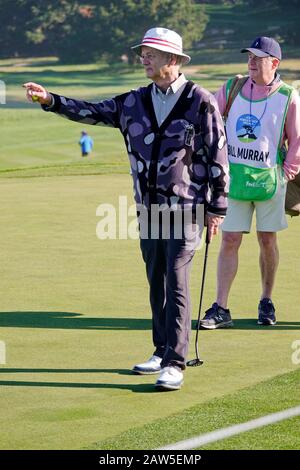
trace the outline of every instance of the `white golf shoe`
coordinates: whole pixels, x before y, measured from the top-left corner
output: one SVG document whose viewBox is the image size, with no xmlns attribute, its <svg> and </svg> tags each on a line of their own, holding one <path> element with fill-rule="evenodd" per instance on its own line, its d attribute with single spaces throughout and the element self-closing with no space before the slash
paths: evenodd
<svg viewBox="0 0 300 470">
<path fill-rule="evenodd" d="M 167 366 L 162 369 L 161 372 L 159 379 L 156 382 L 155 386 L 157 389 L 164 390 L 179 390 L 183 384 L 183 373 L 175 367 L 171 366 Z"/>
<path fill-rule="evenodd" d="M 135 365 L 132 370 L 133 372 L 137 374 L 144 375 L 156 374 L 161 372 L 161 364 L 162 358 L 155 355 L 153 355 L 149 360 L 143 363 Z"/>
</svg>

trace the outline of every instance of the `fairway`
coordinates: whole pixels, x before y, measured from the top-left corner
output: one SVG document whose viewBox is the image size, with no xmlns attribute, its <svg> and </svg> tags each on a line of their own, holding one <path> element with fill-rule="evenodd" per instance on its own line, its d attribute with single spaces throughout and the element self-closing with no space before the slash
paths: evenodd
<svg viewBox="0 0 300 470">
<path fill-rule="evenodd" d="M 27 105 L 21 84 L 28 80 L 40 81 L 53 91 L 93 100 L 119 93 L 145 83 L 141 69 L 130 72 L 125 66 L 118 75 L 101 64 L 61 66 L 53 59 L 14 61 L 0 61 L 0 70 L 7 83 L 7 105 L 1 107 L 0 119 L 2 134 L 0 161 L 1 241 L 0 260 L 0 340 L 6 345 L 6 363 L 0 365 L 2 424 L 0 431 L 0 449 L 150 449 L 295 406 L 300 402 L 299 382 L 300 374 L 299 364 L 292 360 L 293 343 L 300 340 L 300 304 L 299 287 L 300 271 L 298 249 L 300 218 L 289 219 L 289 229 L 279 234 L 280 264 L 274 297 L 278 322 L 276 328 L 257 327 L 257 305 L 260 293 L 260 276 L 258 266 L 258 248 L 255 233 L 245 236 L 240 253 L 240 268 L 230 296 L 230 306 L 235 327 L 229 330 L 201 331 L 199 335 L 200 353 L 204 361 L 203 367 L 187 368 L 183 390 L 175 393 L 158 393 L 153 386 L 156 376 L 137 376 L 130 373 L 132 366 L 152 355 L 151 321 L 146 277 L 138 240 L 99 240 L 96 235 L 97 207 L 104 202 L 118 207 L 119 195 L 128 196 L 128 205 L 133 204 L 131 177 L 122 139 L 117 130 L 85 126 L 94 139 L 96 148 L 91 157 L 81 160 L 78 142 L 82 126 L 40 111 L 38 105 Z M 299 449 L 299 417 L 257 431 L 253 431 L 208 446 L 215 449 Z M 244 70 L 245 64 L 196 64 L 186 68 L 187 76 L 214 91 L 227 78 Z M 220 236 L 210 246 L 203 310 L 209 307 L 215 296 L 216 268 Z M 193 319 L 197 318 L 204 251 L 200 250 L 194 258 L 191 280 Z M 283 61 L 283 76 L 290 83 L 297 78 L 300 60 Z M 189 358 L 194 358 L 194 334 L 193 330 Z"/>
</svg>

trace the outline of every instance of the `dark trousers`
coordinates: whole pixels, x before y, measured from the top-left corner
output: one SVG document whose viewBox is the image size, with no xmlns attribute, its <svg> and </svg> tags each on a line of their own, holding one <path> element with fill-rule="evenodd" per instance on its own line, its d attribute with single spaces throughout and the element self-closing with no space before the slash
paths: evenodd
<svg viewBox="0 0 300 470">
<path fill-rule="evenodd" d="M 187 235 L 180 239 L 175 239 L 172 232 L 169 239 L 140 239 L 141 252 L 146 265 L 147 276 L 150 288 L 150 302 L 152 311 L 154 354 L 162 358 L 162 368 L 171 365 L 185 370 L 185 363 L 187 358 L 191 325 L 191 309 L 189 289 L 189 277 L 192 259 L 200 240 L 201 233 L 199 227 L 193 224 Z"/>
</svg>

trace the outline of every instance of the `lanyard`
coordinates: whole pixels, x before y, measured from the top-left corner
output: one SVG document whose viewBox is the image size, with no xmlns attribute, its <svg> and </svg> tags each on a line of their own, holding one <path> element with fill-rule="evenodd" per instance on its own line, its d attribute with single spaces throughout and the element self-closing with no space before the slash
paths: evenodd
<svg viewBox="0 0 300 470">
<path fill-rule="evenodd" d="M 250 99 L 250 122 L 251 130 L 252 134 L 254 130 L 257 126 L 257 125 L 261 123 L 261 121 L 265 114 L 267 108 L 269 93 L 268 94 L 265 103 L 264 109 L 259 119 L 253 124 L 252 125 L 251 119 L 252 121 L 252 98 L 253 84 L 251 84 Z"/>
</svg>

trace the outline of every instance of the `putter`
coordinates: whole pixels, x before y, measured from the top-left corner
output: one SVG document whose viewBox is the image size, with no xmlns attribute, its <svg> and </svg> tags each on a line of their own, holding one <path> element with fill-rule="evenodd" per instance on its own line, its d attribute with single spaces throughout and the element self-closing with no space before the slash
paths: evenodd
<svg viewBox="0 0 300 470">
<path fill-rule="evenodd" d="M 196 358 L 191 360 L 186 363 L 186 365 L 190 367 L 194 367 L 199 366 L 203 364 L 203 360 L 201 360 L 199 356 L 198 345 L 198 337 L 200 326 L 200 320 L 202 305 L 203 296 L 205 280 L 206 268 L 208 253 L 208 248 L 210 241 L 208 235 L 208 226 L 206 230 L 206 234 L 205 245 L 206 243 L 205 251 L 203 269 L 200 297 L 198 316 L 197 323 L 197 328 L 195 342 L 195 346 Z"/>
</svg>

